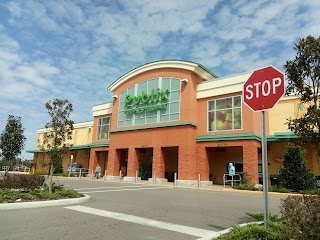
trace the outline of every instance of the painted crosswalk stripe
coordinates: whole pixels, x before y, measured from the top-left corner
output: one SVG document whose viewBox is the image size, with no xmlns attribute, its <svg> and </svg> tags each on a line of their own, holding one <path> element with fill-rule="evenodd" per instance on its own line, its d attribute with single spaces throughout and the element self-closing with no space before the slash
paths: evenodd
<svg viewBox="0 0 320 240">
<path fill-rule="evenodd" d="M 149 188 L 145 187 L 143 188 L 127 188 L 117 189 L 105 190 L 91 191 L 87 191 L 83 192 L 81 191 L 79 192 L 87 194 L 90 193 L 96 193 L 113 192 L 130 191 L 147 190 L 153 190 L 167 188 L 171 188 L 169 187 L 153 187 Z"/>
<path fill-rule="evenodd" d="M 93 208 L 83 206 L 76 206 L 64 207 L 67 209 L 99 216 L 129 222 L 166 230 L 177 232 L 194 236 L 199 237 L 213 236 L 217 235 L 218 236 L 217 232 L 187 226 L 159 221 L 151 219 L 120 213 L 114 212 Z"/>
<path fill-rule="evenodd" d="M 109 186 L 101 187 L 95 187 L 89 188 L 91 187 L 85 188 L 77 188 L 73 190 L 76 190 L 78 191 L 83 190 L 89 190 L 93 189 L 91 190 L 102 189 L 110 189 L 125 188 L 135 188 L 143 186 L 141 185 L 125 185 L 123 186 L 119 186 L 113 187 Z"/>
</svg>

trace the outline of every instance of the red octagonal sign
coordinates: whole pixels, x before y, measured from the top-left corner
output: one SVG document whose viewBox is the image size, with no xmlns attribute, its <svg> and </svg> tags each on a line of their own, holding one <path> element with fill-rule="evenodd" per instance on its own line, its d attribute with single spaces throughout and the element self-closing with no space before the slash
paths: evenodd
<svg viewBox="0 0 320 240">
<path fill-rule="evenodd" d="M 276 104 L 283 95 L 285 91 L 284 74 L 272 66 L 271 66 L 256 70 L 255 70 L 249 78 L 244 85 L 243 92 L 243 99 L 244 103 L 250 107 L 254 111 L 261 111 L 265 110 L 270 109 Z"/>
</svg>

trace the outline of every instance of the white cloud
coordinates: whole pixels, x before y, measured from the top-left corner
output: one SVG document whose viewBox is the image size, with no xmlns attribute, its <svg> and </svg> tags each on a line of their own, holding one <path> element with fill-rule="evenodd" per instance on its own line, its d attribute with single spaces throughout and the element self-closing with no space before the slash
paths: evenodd
<svg viewBox="0 0 320 240">
<path fill-rule="evenodd" d="M 9 10 L 11 15 L 14 17 L 20 17 L 21 15 L 21 8 L 18 3 L 13 2 L 9 2 L 7 8 L 8 6 L 8 10 Z"/>
<path fill-rule="evenodd" d="M 53 1 L 17 0 L 6 3 L 6 12 L 10 17 L 0 25 L 0 85 L 4 86 L 0 97 L 1 101 L 0 109 L 7 104 L 14 113 L 22 113 L 28 128 L 33 129 L 44 126 L 46 114 L 43 104 L 51 98 L 61 98 L 68 99 L 73 103 L 75 111 L 73 115 L 76 121 L 86 121 L 91 119 L 91 105 L 111 100 L 111 94 L 106 89 L 108 85 L 129 70 L 147 62 L 165 59 L 181 59 L 199 62 L 221 76 L 252 70 L 271 64 L 279 68 L 292 56 L 294 43 L 300 38 L 309 35 L 320 36 L 319 19 L 320 1 L 309 0 L 275 1 L 251 1 L 239 0 L 231 2 L 227 1 L 203 0 L 199 1 L 189 0 L 163 0 L 159 1 L 139 0 L 103 1 L 93 2 L 88 0 L 74 1 L 69 0 Z M 35 123 L 28 119 L 39 115 Z M 4 118 L 0 116 L 0 125 Z"/>
</svg>

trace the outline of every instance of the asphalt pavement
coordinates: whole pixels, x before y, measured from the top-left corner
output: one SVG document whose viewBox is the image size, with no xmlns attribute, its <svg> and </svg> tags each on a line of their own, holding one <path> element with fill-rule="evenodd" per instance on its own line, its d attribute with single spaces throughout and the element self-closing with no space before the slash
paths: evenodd
<svg viewBox="0 0 320 240">
<path fill-rule="evenodd" d="M 139 240 L 150 239 L 199 239 L 236 224 L 253 221 L 250 217 L 246 216 L 245 212 L 263 213 L 263 198 L 262 193 L 233 192 L 217 190 L 203 190 L 183 188 L 176 188 L 169 186 L 107 182 L 99 180 L 58 178 L 59 183 L 71 188 L 77 189 L 81 192 L 90 195 L 91 201 L 73 206 L 61 206 L 32 209 L 6 210 L 0 212 L 0 239 L 24 239 L 28 240 L 39 239 L 53 240 L 60 239 L 135 239 Z M 280 199 L 285 196 L 269 194 L 269 207 L 271 213 L 279 213 Z"/>
</svg>

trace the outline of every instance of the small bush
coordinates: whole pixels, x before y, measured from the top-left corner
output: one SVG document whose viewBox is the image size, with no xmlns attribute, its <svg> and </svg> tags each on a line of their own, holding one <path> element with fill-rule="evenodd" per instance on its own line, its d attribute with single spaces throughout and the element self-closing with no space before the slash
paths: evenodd
<svg viewBox="0 0 320 240">
<path fill-rule="evenodd" d="M 44 176 L 33 175 L 23 174 L 19 174 L 5 173 L 0 179 L 0 188 L 5 189 L 16 189 L 33 190 L 43 185 L 45 178 Z"/>
<path fill-rule="evenodd" d="M 65 189 L 61 186 L 58 186 L 53 188 L 53 193 L 49 193 L 48 188 L 41 189 L 39 188 L 32 191 L 21 192 L 21 191 L 6 189 L 0 189 L 0 203 L 9 203 L 16 202 L 16 200 L 20 199 L 23 201 L 29 201 L 50 200 L 59 199 L 70 198 L 74 198 L 83 197 L 84 195 L 72 189 Z"/>
<path fill-rule="evenodd" d="M 58 198 L 57 194 L 53 193 L 51 193 L 46 189 L 43 190 L 37 189 L 31 193 L 36 197 L 41 200 L 51 200 L 56 199 Z"/>
<path fill-rule="evenodd" d="M 291 193 L 292 191 L 292 190 L 285 188 L 276 186 L 273 186 L 269 187 L 269 192 L 273 192 L 286 193 Z"/>
<path fill-rule="evenodd" d="M 264 219 L 264 214 L 262 213 L 247 213 L 245 214 L 253 218 L 258 221 L 263 221 Z M 282 221 L 284 220 L 277 215 L 274 215 L 270 213 L 269 216 L 269 221 L 276 222 Z"/>
<path fill-rule="evenodd" d="M 283 200 L 282 199 L 281 213 L 288 223 L 284 226 L 285 234 L 291 239 L 300 240 L 306 240 L 304 239 L 313 240 L 320 240 L 320 233 L 319 229 L 320 223 L 320 195 L 315 196 L 305 195 L 303 196 L 290 196 Z"/>
<path fill-rule="evenodd" d="M 303 191 L 304 194 L 311 195 L 320 195 L 320 189 L 310 189 L 312 190 L 307 190 Z"/>
<path fill-rule="evenodd" d="M 61 189 L 54 192 L 60 196 L 62 196 L 68 198 L 76 198 L 84 195 L 79 193 L 75 190 L 71 189 Z"/>
<path fill-rule="evenodd" d="M 17 192 L 16 197 L 19 198 L 27 200 L 32 200 L 34 197 L 32 194 L 28 193 L 21 192 L 23 193 L 18 193 Z"/>
<path fill-rule="evenodd" d="M 280 185 L 286 188 L 296 190 L 305 190 L 312 189 L 316 187 L 316 180 L 313 174 L 307 167 L 304 157 L 304 152 L 302 147 L 293 144 L 289 144 L 285 152 L 283 165 L 280 170 L 280 176 L 279 174 L 280 181 Z"/>
<path fill-rule="evenodd" d="M 44 176 L 48 175 L 48 172 L 40 171 L 38 171 L 33 174 L 38 175 L 44 175 Z"/>
<path fill-rule="evenodd" d="M 229 233 L 222 236 L 217 239 L 224 240 L 257 240 L 267 240 L 265 239 L 272 240 L 290 240 L 282 233 L 283 225 L 285 225 L 281 222 L 270 222 L 269 225 L 269 229 L 266 229 L 263 225 L 253 224 L 248 225 L 244 227 L 236 226 L 234 226 L 232 230 Z"/>
<path fill-rule="evenodd" d="M 243 190 L 256 191 L 260 191 L 261 189 L 257 187 L 253 186 L 255 185 L 244 184 L 243 185 L 233 186 L 234 189 Z"/>
<path fill-rule="evenodd" d="M 251 176 L 246 172 L 245 171 L 242 175 L 240 184 L 241 183 L 243 185 L 252 185 Z"/>
</svg>

